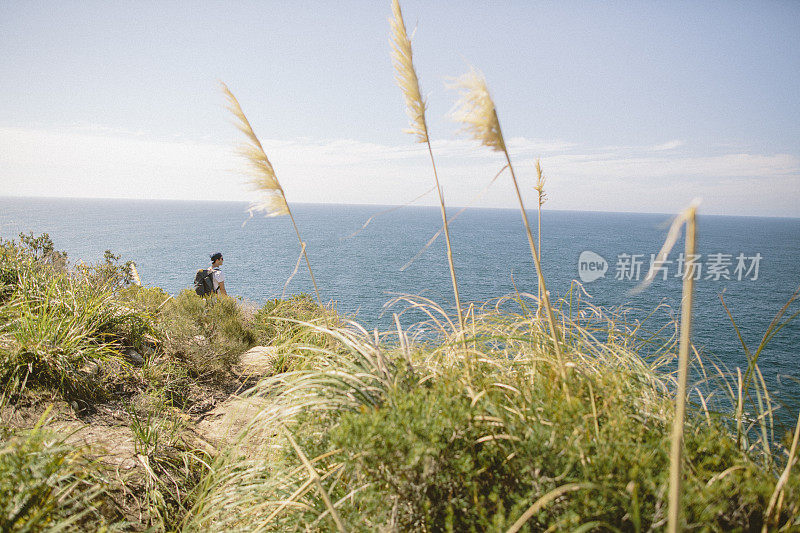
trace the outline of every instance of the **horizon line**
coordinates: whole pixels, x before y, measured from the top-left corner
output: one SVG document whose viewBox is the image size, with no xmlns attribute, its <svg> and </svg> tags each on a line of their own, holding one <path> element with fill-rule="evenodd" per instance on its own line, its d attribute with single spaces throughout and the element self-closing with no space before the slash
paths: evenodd
<svg viewBox="0 0 800 533">
<path fill-rule="evenodd" d="M 128 201 L 151 202 L 200 203 L 231 204 L 250 204 L 249 200 L 220 200 L 173 198 L 110 197 L 51 196 L 0 195 L 0 200 L 9 199 L 34 200 L 78 200 L 101 201 Z M 371 203 L 315 202 L 305 202 L 297 201 L 290 204 L 295 205 L 344 206 L 383 207 L 387 208 L 420 207 L 440 209 L 438 205 L 412 204 Z M 543 209 L 542 212 L 577 213 L 629 214 L 656 215 L 673 217 L 679 213 L 644 211 L 608 211 L 585 209 Z M 708 217 L 760 218 L 800 220 L 800 216 L 768 215 L 738 215 L 706 213 L 700 212 L 697 216 Z M 447 209 L 502 210 L 518 211 L 520 207 L 496 207 L 452 205 L 447 205 Z M 534 209 L 526 206 L 526 212 Z"/>
</svg>

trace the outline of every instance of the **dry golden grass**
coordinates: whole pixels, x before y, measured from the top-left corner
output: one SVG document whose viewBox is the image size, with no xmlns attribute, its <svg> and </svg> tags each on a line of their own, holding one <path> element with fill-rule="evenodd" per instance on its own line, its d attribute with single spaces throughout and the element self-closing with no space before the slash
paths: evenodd
<svg viewBox="0 0 800 533">
<path fill-rule="evenodd" d="M 400 5 L 398 0 L 392 0 L 393 17 L 391 21 L 392 35 L 392 57 L 395 69 L 395 79 L 404 94 L 407 107 L 407 113 L 411 121 L 411 127 L 407 132 L 415 135 L 418 143 L 426 143 L 432 166 L 435 183 L 439 198 L 447 251 L 447 255 L 460 329 L 464 330 L 464 316 L 460 299 L 453 257 L 447 217 L 442 189 L 439 181 L 429 137 L 425 115 L 426 105 L 421 95 L 418 77 L 413 64 L 413 56 L 410 39 L 407 34 Z"/>
<path fill-rule="evenodd" d="M 417 73 L 413 65 L 413 56 L 410 38 L 408 36 L 404 22 L 400 5 L 398 0 L 393 0 L 392 5 L 393 16 L 390 21 L 392 33 L 391 39 L 392 51 L 392 58 L 395 70 L 395 81 L 402 90 L 407 106 L 407 111 L 410 121 L 410 128 L 404 132 L 414 135 L 419 143 L 425 143 L 429 141 L 425 115 L 426 104 L 421 95 Z"/>
<path fill-rule="evenodd" d="M 302 239 L 294 217 L 286 200 L 285 194 L 278 180 L 273 167 L 266 154 L 260 141 L 251 126 L 238 101 L 225 83 L 221 82 L 222 89 L 228 101 L 228 108 L 237 120 L 236 125 L 249 141 L 240 147 L 239 152 L 250 164 L 251 185 L 263 196 L 257 201 L 252 203 L 249 210 L 251 215 L 256 211 L 264 212 L 266 216 L 289 215 L 301 248 L 301 253 L 305 260 L 319 304 L 324 306 L 306 251 L 306 244 Z"/>
<path fill-rule="evenodd" d="M 228 108 L 237 120 L 235 125 L 247 138 L 248 142 L 239 147 L 239 152 L 250 164 L 251 185 L 262 197 L 251 204 L 250 210 L 251 216 L 254 211 L 262 212 L 267 216 L 277 216 L 289 214 L 289 208 L 282 188 L 278 180 L 273 167 L 250 123 L 236 98 L 225 83 L 221 82 L 221 86 L 228 102 Z"/>
<path fill-rule="evenodd" d="M 463 124 L 463 130 L 482 144 L 496 151 L 505 152 L 506 147 L 500 126 L 494 103 L 491 97 L 483 74 L 473 68 L 470 71 L 452 82 L 449 87 L 461 91 L 461 97 L 451 113 L 452 119 Z"/>
<path fill-rule="evenodd" d="M 679 354 L 678 378 L 675 413 L 673 423 L 670 452 L 670 476 L 668 526 L 668 531 L 673 532 L 680 531 L 681 496 L 682 474 L 681 476 L 684 423 L 686 408 L 686 397 L 691 339 L 691 331 L 692 309 L 694 286 L 694 276 L 689 273 L 683 280 Z M 692 205 L 678 217 L 678 221 L 685 221 L 686 228 L 685 251 L 685 257 L 693 257 L 696 251 L 696 206 Z"/>
<path fill-rule="evenodd" d="M 541 262 L 541 237 L 542 233 L 541 229 L 542 215 L 542 208 L 547 198 L 547 196 L 544 190 L 545 181 L 540 161 L 537 157 L 536 164 L 537 180 L 536 185 L 534 188 L 537 192 L 538 199 L 537 206 L 537 252 Z M 539 309 L 541 309 L 542 289 L 539 284 L 537 293 L 540 301 L 539 305 Z"/>
<path fill-rule="evenodd" d="M 452 113 L 452 117 L 463 124 L 463 129 L 482 144 L 504 154 L 514 187 L 534 263 L 546 315 L 553 341 L 555 353 L 559 362 L 562 383 L 566 377 L 559 335 L 541 267 L 540 260 L 514 170 L 504 139 L 495 105 L 482 74 L 474 68 L 457 80 L 450 86 L 460 91 L 461 97 Z M 564 384 L 565 392 L 569 398 L 568 390 Z"/>
</svg>

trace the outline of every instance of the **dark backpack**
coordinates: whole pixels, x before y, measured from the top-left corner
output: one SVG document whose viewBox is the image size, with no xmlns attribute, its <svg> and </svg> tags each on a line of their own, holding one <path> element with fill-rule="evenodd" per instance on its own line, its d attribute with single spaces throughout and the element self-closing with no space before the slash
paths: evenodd
<svg viewBox="0 0 800 533">
<path fill-rule="evenodd" d="M 195 292 L 202 297 L 214 293 L 213 280 L 213 267 L 208 269 L 199 269 L 195 276 L 194 282 Z"/>
</svg>

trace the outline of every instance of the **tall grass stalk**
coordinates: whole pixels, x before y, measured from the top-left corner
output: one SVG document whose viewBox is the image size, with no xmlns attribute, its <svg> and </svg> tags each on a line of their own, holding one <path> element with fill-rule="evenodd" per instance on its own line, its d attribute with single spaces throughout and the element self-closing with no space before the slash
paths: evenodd
<svg viewBox="0 0 800 533">
<path fill-rule="evenodd" d="M 523 527 L 528 520 L 551 502 L 564 495 L 572 491 L 576 491 L 591 486 L 590 484 L 570 483 L 561 486 L 549 492 L 540 498 L 530 507 L 523 514 L 505 533 L 516 533 Z"/>
<path fill-rule="evenodd" d="M 678 376 L 675 411 L 672 430 L 670 453 L 669 499 L 668 518 L 668 531 L 674 533 L 682 530 L 680 522 L 682 474 L 681 470 L 684 422 L 686 407 L 686 395 L 688 372 L 689 353 L 691 341 L 691 328 L 694 282 L 694 273 L 688 270 L 684 275 L 682 294 Z M 694 257 L 696 250 L 696 205 L 692 205 L 685 211 L 683 216 L 678 218 L 684 220 L 686 227 L 685 250 L 685 257 L 689 258 Z"/>
<path fill-rule="evenodd" d="M 545 178 L 544 178 L 539 158 L 536 162 L 537 180 L 535 188 L 538 196 L 537 209 L 537 252 L 541 262 L 541 237 L 542 233 L 541 220 L 542 207 L 546 200 L 546 194 L 544 191 Z M 538 296 L 539 300 L 537 312 L 540 312 L 542 307 L 542 289 L 537 281 Z"/>
<path fill-rule="evenodd" d="M 294 217 L 286 199 L 284 191 L 278 180 L 273 167 L 266 154 L 260 141 L 256 135 L 237 100 L 225 83 L 220 82 L 223 91 L 228 101 L 228 108 L 237 119 L 236 127 L 247 136 L 248 142 L 240 148 L 240 153 L 250 163 L 251 183 L 256 190 L 262 193 L 263 197 L 261 201 L 253 202 L 250 208 L 251 217 L 254 211 L 264 212 L 266 216 L 272 216 L 289 215 L 304 257 L 319 304 L 324 307 L 307 253 L 305 243 L 302 239 Z"/>
<path fill-rule="evenodd" d="M 779 332 L 787 325 L 800 315 L 800 311 L 796 311 L 786 318 L 784 318 L 787 312 L 791 309 L 791 305 L 800 297 L 800 288 L 797 288 L 788 300 L 771 321 L 754 353 L 748 347 L 730 310 L 724 300 L 724 292 L 719 296 L 722 304 L 733 326 L 738 339 L 743 348 L 746 357 L 748 361 L 748 367 L 745 374 L 743 383 L 744 389 L 744 394 L 747 394 L 750 382 L 753 381 L 753 372 L 757 367 L 757 363 L 760 355 L 774 336 Z"/>
<path fill-rule="evenodd" d="M 441 214 L 446 243 L 447 255 L 460 327 L 459 336 L 464 340 L 465 330 L 465 323 L 458 289 L 443 193 L 439 180 L 435 162 L 431 146 L 425 114 L 426 104 L 421 95 L 418 77 L 413 64 L 413 54 L 410 40 L 406 30 L 399 1 L 393 0 L 392 5 L 393 17 L 391 21 L 392 35 L 392 57 L 395 70 L 395 80 L 402 90 L 407 106 L 407 113 L 410 119 L 410 127 L 406 132 L 414 135 L 418 143 L 426 143 L 432 166 L 435 185 L 439 197 Z"/>
<path fill-rule="evenodd" d="M 530 226 L 512 163 L 503 135 L 495 105 L 489 93 L 484 76 L 473 68 L 470 72 L 455 81 L 451 87 L 461 90 L 461 97 L 452 115 L 456 120 L 462 122 L 465 130 L 484 145 L 496 151 L 503 152 L 511 175 L 536 270 L 543 303 L 545 308 L 562 381 L 566 396 L 569 397 L 566 381 L 566 376 L 559 335 L 541 267 L 540 259 Z"/>
</svg>

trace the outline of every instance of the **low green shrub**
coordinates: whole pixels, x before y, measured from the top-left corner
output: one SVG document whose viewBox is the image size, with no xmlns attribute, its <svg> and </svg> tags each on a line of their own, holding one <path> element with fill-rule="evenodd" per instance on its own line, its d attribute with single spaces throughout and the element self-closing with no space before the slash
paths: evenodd
<svg viewBox="0 0 800 533">
<path fill-rule="evenodd" d="M 530 374 L 505 371 L 499 375 L 484 367 L 480 381 L 468 387 L 463 374 L 447 372 L 422 383 L 404 379 L 391 389 L 379 408 L 366 407 L 337 416 L 301 417 L 296 430 L 301 444 L 311 458 L 338 451 L 317 465 L 323 472 L 342 462 L 347 483 L 331 486 L 331 499 L 343 498 L 348 492 L 360 486 L 354 505 L 340 507 L 349 529 L 367 531 L 393 526 L 405 530 L 442 531 L 506 531 L 535 501 L 566 488 L 566 492 L 528 519 L 522 531 L 540 531 L 554 526 L 561 531 L 589 525 L 635 531 L 662 526 L 665 518 L 669 463 L 669 402 L 664 398 L 661 413 L 645 400 L 640 385 L 615 372 L 571 378 L 572 397 L 567 401 L 555 375 L 545 373 L 530 384 Z M 738 448 L 726 429 L 694 417 L 688 422 L 685 438 L 687 473 L 684 489 L 684 516 L 687 527 L 716 531 L 759 530 L 777 478 Z M 787 497 L 800 495 L 800 479 L 796 476 L 787 487 Z M 296 514 L 297 525 L 317 518 L 315 512 Z M 492 379 L 503 379 L 500 387 L 491 387 Z"/>
<path fill-rule="evenodd" d="M 253 319 L 253 327 L 258 337 L 259 342 L 266 345 L 276 345 L 288 342 L 306 342 L 310 344 L 321 345 L 327 345 L 330 337 L 323 332 L 318 332 L 308 328 L 304 323 L 325 326 L 324 316 L 333 322 L 331 326 L 339 325 L 339 318 L 334 312 L 320 307 L 314 299 L 308 294 L 293 295 L 288 299 L 276 299 L 267 301 L 262 307 L 257 310 Z"/>
<path fill-rule="evenodd" d="M 20 258 L 20 252 L 13 241 L 4 241 L 0 238 L 0 304 L 7 301 L 10 298 L 19 282 L 19 269 L 18 265 Z"/>
<path fill-rule="evenodd" d="M 32 269 L 43 270 L 48 273 L 56 272 L 61 273 L 66 272 L 67 258 L 67 253 L 55 250 L 54 244 L 47 233 L 36 237 L 31 233 L 27 234 L 19 233 L 19 243 L 14 240 L 4 240 L 0 237 L 0 304 L 10 298 L 26 273 Z"/>
<path fill-rule="evenodd" d="M 389 524 L 393 513 L 396 525 L 402 530 L 424 530 L 477 531 L 500 530 L 507 526 L 507 514 L 521 505 L 530 488 L 518 478 L 516 461 L 508 461 L 501 448 L 480 441 L 487 433 L 487 428 L 458 381 L 444 377 L 434 382 L 405 384 L 392 389 L 382 408 L 346 413 L 330 433 L 331 447 L 344 449 L 346 470 L 370 485 L 359 494 L 357 512 L 366 514 L 373 524 Z"/>
<path fill-rule="evenodd" d="M 267 301 L 253 316 L 253 331 L 257 334 L 258 344 L 274 346 L 277 359 L 274 372 L 286 372 L 309 366 L 315 361 L 319 350 L 335 350 L 338 344 L 327 332 L 327 328 L 339 327 L 342 323 L 342 319 L 335 310 L 320 307 L 314 298 L 307 294 L 293 296 L 285 300 L 279 299 Z"/>
<path fill-rule="evenodd" d="M 227 372 L 237 361 L 241 354 L 256 344 L 257 337 L 246 319 L 243 309 L 234 298 L 200 298 L 192 291 L 187 289 L 165 304 L 159 317 L 159 327 L 166 332 L 164 346 L 167 355 L 189 362 L 188 368 L 197 376 L 212 376 Z"/>
</svg>

